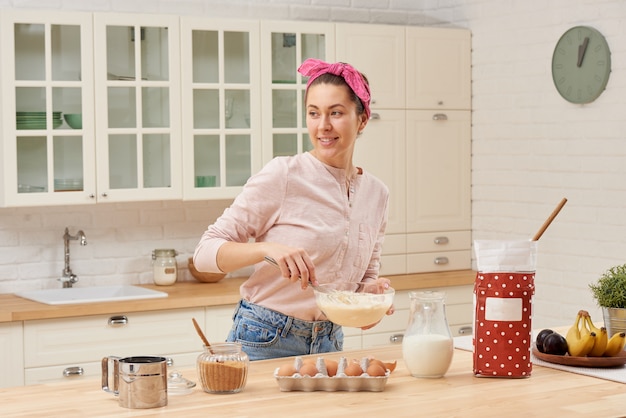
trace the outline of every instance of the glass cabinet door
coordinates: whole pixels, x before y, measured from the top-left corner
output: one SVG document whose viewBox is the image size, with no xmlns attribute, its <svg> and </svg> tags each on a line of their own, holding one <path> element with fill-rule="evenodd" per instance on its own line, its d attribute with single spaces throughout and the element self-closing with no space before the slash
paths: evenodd
<svg viewBox="0 0 626 418">
<path fill-rule="evenodd" d="M 181 198 L 180 124 L 179 71 L 178 48 L 178 19 L 174 16 L 95 14 L 95 43 L 98 53 L 95 58 L 96 90 L 97 151 L 98 199 L 104 201 L 153 200 Z"/>
<path fill-rule="evenodd" d="M 334 30 L 332 24 L 313 24 L 305 22 L 262 22 L 262 36 L 261 41 L 264 73 L 263 86 L 264 134 L 263 163 L 277 156 L 292 155 L 310 150 L 311 146 L 307 132 L 303 101 L 307 78 L 300 75 L 296 70 L 306 58 L 316 58 L 332 62 L 334 58 Z"/>
<path fill-rule="evenodd" d="M 9 12 L 2 16 L 2 34 L 6 73 L 3 79 L 5 107 L 3 128 L 4 136 L 4 188 L 3 199 L 5 205 L 41 205 L 94 202 L 95 190 L 93 118 L 92 37 L 91 18 L 89 14 L 40 13 L 32 12 Z"/>
<path fill-rule="evenodd" d="M 258 37 L 258 22 L 218 21 L 203 19 L 183 18 L 181 35 L 182 73 L 182 102 L 184 199 L 215 198 L 231 198 L 237 194 L 250 176 L 260 168 L 260 151 L 261 143 L 259 137 L 260 115 L 260 75 L 259 52 L 254 42 Z"/>
</svg>

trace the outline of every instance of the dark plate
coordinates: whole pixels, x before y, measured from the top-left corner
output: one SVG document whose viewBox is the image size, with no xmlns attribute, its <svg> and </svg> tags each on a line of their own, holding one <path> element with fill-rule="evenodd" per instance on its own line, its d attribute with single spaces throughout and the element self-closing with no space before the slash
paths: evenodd
<svg viewBox="0 0 626 418">
<path fill-rule="evenodd" d="M 569 366 L 586 367 L 597 368 L 618 367 L 626 364 L 626 351 L 622 351 L 619 355 L 612 357 L 575 357 L 568 354 L 564 356 L 547 354 L 539 352 L 536 347 L 533 347 L 532 352 L 537 358 L 547 362 Z"/>
</svg>

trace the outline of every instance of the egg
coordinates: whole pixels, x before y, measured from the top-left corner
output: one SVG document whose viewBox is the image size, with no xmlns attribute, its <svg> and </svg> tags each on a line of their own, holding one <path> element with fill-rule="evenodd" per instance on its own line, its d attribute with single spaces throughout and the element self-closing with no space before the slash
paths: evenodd
<svg viewBox="0 0 626 418">
<path fill-rule="evenodd" d="M 385 370 L 384 366 L 382 366 L 379 364 L 375 363 L 371 363 L 369 367 L 367 368 L 366 373 L 370 376 L 385 376 L 386 371 Z"/>
<path fill-rule="evenodd" d="M 304 363 L 301 367 L 299 371 L 299 373 L 303 376 L 311 376 L 311 377 L 315 376 L 318 372 L 318 370 L 315 364 L 309 363 Z"/>
<path fill-rule="evenodd" d="M 387 368 L 384 363 L 380 360 L 374 358 L 370 358 L 369 360 L 369 364 L 370 366 L 374 364 L 378 365 L 384 369 L 386 369 Z"/>
<path fill-rule="evenodd" d="M 397 361 L 392 362 L 394 363 L 389 362 L 385 362 L 384 364 L 385 368 L 392 372 L 395 370 L 397 363 Z"/>
<path fill-rule="evenodd" d="M 324 359 L 324 361 L 327 371 L 329 377 L 332 377 L 336 375 L 338 367 L 338 362 L 334 360 Z"/>
<path fill-rule="evenodd" d="M 360 376 L 363 372 L 360 365 L 357 363 L 351 363 L 345 368 L 344 373 L 348 376 Z"/>
<path fill-rule="evenodd" d="M 291 376 L 296 373 L 296 369 L 292 363 L 288 363 L 290 364 L 284 364 L 279 367 L 277 374 L 279 376 Z"/>
</svg>

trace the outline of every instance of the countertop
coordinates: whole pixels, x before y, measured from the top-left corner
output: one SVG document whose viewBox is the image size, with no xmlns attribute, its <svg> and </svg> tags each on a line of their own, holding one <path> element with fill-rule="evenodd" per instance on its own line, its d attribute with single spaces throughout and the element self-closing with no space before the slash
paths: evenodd
<svg viewBox="0 0 626 418">
<path fill-rule="evenodd" d="M 239 301 L 239 287 L 246 278 L 227 278 L 217 283 L 181 282 L 170 286 L 142 285 L 145 287 L 169 293 L 167 298 L 128 301 L 59 305 L 48 305 L 32 301 L 10 294 L 0 294 L 0 323 L 4 322 L 73 317 L 87 315 L 110 314 L 171 309 L 225 305 L 234 304 Z M 388 276 L 396 290 L 407 290 L 473 284 L 476 272 L 472 270 L 459 270 L 455 271 Z"/>
<path fill-rule="evenodd" d="M 190 395 L 169 395 L 167 407 L 140 410 L 121 408 L 114 396 L 101 390 L 100 378 L 84 380 L 0 389 L 0 409 L 3 417 L 56 417 L 73 418 L 164 416 L 192 418 L 197 417 L 283 417 L 304 416 L 349 417 L 353 416 L 376 417 L 384 416 L 403 417 L 478 417 L 482 418 L 511 416 L 544 417 L 609 417 L 624 416 L 626 401 L 626 390 L 623 384 L 535 365 L 530 378 L 517 379 L 474 377 L 472 371 L 472 352 L 455 349 L 451 367 L 442 379 L 421 379 L 410 376 L 402 359 L 401 344 L 383 348 L 328 354 L 323 357 L 338 359 L 343 355 L 349 359 L 370 356 L 386 361 L 397 360 L 397 368 L 389 377 L 383 392 L 281 392 L 273 376 L 274 369 L 293 359 L 288 358 L 250 362 L 247 385 L 241 393 L 224 395 L 208 394 L 197 386 Z M 183 376 L 197 382 L 195 370 L 182 370 Z"/>
</svg>

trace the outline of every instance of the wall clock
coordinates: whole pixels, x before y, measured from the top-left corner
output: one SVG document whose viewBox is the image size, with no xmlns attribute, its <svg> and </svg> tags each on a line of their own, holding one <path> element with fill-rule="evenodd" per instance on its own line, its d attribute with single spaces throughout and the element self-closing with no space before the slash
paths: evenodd
<svg viewBox="0 0 626 418">
<path fill-rule="evenodd" d="M 592 27 L 584 26 L 577 26 L 569 29 L 562 35 L 555 47 L 552 60 L 552 75 L 555 87 L 561 96 L 569 102 L 580 104 L 589 103 L 597 99 L 606 88 L 611 70 L 611 54 L 607 41 L 601 33 Z"/>
</svg>

